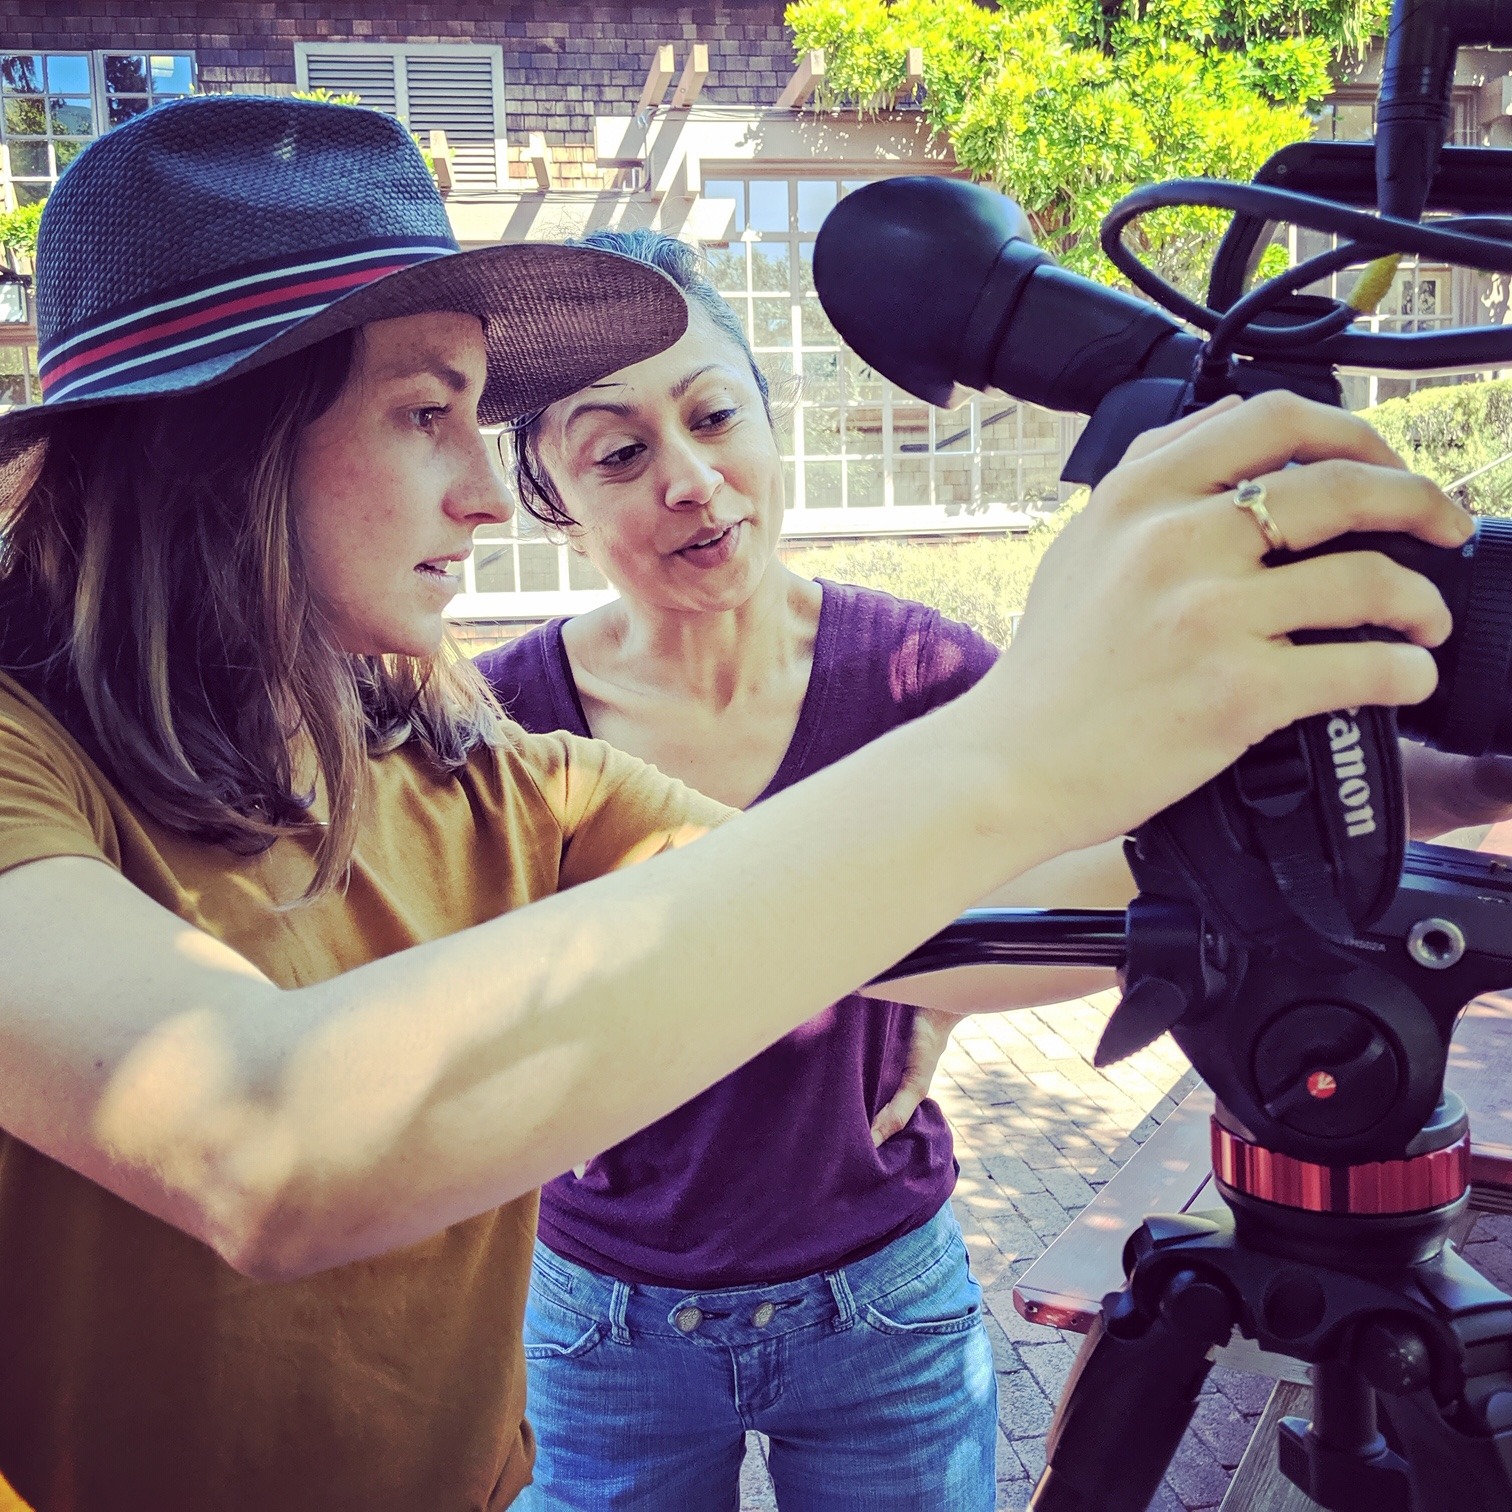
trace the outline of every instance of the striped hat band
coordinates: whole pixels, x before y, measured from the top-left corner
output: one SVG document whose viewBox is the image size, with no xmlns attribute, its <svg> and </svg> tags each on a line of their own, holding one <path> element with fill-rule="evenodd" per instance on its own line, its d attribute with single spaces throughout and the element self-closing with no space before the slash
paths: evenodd
<svg viewBox="0 0 1512 1512">
<path fill-rule="evenodd" d="M 39 374 L 46 401 L 86 398 L 205 358 L 223 356 L 259 346 L 348 293 L 409 266 L 453 253 L 455 244 L 441 240 L 408 238 L 345 245 L 294 262 L 263 263 L 221 272 L 209 285 L 189 288 L 139 309 L 119 310 L 79 331 L 62 332 L 40 352 Z"/>
</svg>

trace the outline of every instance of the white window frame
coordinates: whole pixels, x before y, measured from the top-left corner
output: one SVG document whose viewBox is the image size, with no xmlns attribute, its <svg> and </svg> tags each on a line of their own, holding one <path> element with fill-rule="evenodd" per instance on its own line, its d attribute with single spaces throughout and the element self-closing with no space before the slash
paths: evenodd
<svg viewBox="0 0 1512 1512">
<path fill-rule="evenodd" d="M 495 189 L 507 188 L 508 160 L 502 47 L 493 44 L 424 42 L 406 43 L 385 43 L 354 39 L 327 39 L 317 42 L 298 42 L 294 44 L 296 87 L 301 90 L 309 89 L 309 59 L 311 54 L 345 53 L 354 57 L 362 55 L 402 59 L 422 53 L 437 57 L 456 57 L 474 61 L 484 56 L 489 60 L 491 71 L 495 134 Z M 396 112 L 399 120 L 409 127 L 408 69 L 397 66 L 394 70 Z"/>
</svg>

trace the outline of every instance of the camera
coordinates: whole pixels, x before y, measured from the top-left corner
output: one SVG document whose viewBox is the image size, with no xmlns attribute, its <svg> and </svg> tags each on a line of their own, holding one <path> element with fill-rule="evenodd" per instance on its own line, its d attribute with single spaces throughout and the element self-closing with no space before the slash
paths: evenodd
<svg viewBox="0 0 1512 1512">
<path fill-rule="evenodd" d="M 1313 1419 L 1283 1419 L 1278 1444 L 1282 1473 L 1333 1512 L 1512 1512 L 1512 1300 L 1475 1274 L 1446 1241 L 1469 1197 L 1471 1155 L 1464 1103 L 1443 1084 L 1453 1026 L 1471 998 L 1512 982 L 1512 862 L 1407 842 L 1398 729 L 1449 752 L 1512 755 L 1512 522 L 1483 519 L 1463 549 L 1442 551 L 1392 534 L 1346 536 L 1318 550 L 1376 549 L 1432 579 L 1455 617 L 1434 697 L 1412 710 L 1343 709 L 1301 721 L 1250 748 L 1231 768 L 1135 830 L 1124 847 L 1139 891 L 1126 916 L 978 910 L 897 965 L 884 979 L 966 962 L 1120 964 L 1124 991 L 1097 1052 L 1106 1065 L 1169 1031 L 1217 1097 L 1211 1137 L 1221 1211 L 1147 1218 L 1124 1247 L 1125 1287 L 1104 1299 L 1051 1427 L 1033 1512 L 1138 1512 L 1147 1506 L 1191 1416 L 1214 1349 L 1235 1333 L 1312 1367 Z M 1512 151 L 1444 147 L 1456 47 L 1512 44 L 1512 0 L 1394 0 L 1373 144 L 1307 143 L 1282 150 L 1247 185 L 1192 179 L 1137 190 L 1103 222 L 1103 249 L 1147 301 L 1066 272 L 1022 236 L 1023 216 L 993 191 L 948 178 L 886 180 L 848 194 L 821 227 L 814 259 L 815 288 L 832 323 L 861 359 L 917 397 L 943 406 L 962 388 L 986 389 L 1090 417 L 1062 476 L 1095 485 L 1139 434 L 1223 397 L 1281 389 L 1338 405 L 1340 365 L 1402 371 L 1512 366 L 1512 330 L 1493 328 L 1390 334 L 1354 331 L 1355 308 L 1305 291 L 1326 273 L 1402 253 L 1512 274 Z M 1144 266 L 1122 237 L 1137 216 L 1172 204 L 1216 207 L 1233 213 L 1200 304 Z M 1280 220 L 1335 238 L 1330 249 L 1246 290 L 1262 244 Z"/>
</svg>

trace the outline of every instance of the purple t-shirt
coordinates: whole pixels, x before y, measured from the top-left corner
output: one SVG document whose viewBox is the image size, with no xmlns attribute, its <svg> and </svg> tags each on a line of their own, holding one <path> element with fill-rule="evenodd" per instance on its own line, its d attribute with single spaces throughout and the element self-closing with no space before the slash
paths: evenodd
<svg viewBox="0 0 1512 1512">
<path fill-rule="evenodd" d="M 582 1178 L 569 1174 L 548 1183 L 541 1194 L 540 1236 L 551 1249 L 582 1265 L 627 1282 L 702 1290 L 786 1280 L 827 1270 L 866 1256 L 921 1225 L 948 1200 L 956 1175 L 949 1128 L 938 1105 L 926 1099 L 903 1131 L 874 1149 L 869 1124 L 900 1084 L 913 1025 L 913 1009 L 853 995 L 831 1006 L 711 1088 L 589 1163 Z M 822 582 L 822 604 L 809 683 L 790 747 L 759 801 L 961 693 L 983 675 L 998 654 L 979 634 L 920 605 L 862 588 Z M 479 664 L 514 720 L 531 730 L 589 733 L 557 620 L 479 658 Z"/>
</svg>

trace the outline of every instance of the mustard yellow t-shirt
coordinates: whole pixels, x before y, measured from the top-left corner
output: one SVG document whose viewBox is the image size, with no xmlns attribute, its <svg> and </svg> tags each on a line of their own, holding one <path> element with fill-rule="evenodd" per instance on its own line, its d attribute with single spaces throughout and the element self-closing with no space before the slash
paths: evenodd
<svg viewBox="0 0 1512 1512">
<path fill-rule="evenodd" d="M 40 1512 L 453 1512 L 504 1507 L 530 1477 L 521 1329 L 536 1211 L 534 1194 L 398 1252 L 283 1285 L 251 1282 L 202 1245 L 0 1131 L 0 1475 Z M 316 982 L 395 951 L 454 932 L 674 844 L 721 818 L 726 811 L 601 742 L 516 732 L 503 748 L 479 753 L 460 773 L 442 777 L 405 749 L 372 763 L 374 799 L 346 892 L 288 912 L 276 905 L 300 894 L 311 873 L 309 841 L 293 835 L 249 859 L 165 830 L 132 807 L 50 715 L 12 680 L 0 674 L 0 871 L 50 856 L 98 857 L 171 911 L 229 944 L 284 988 Z"/>
</svg>

